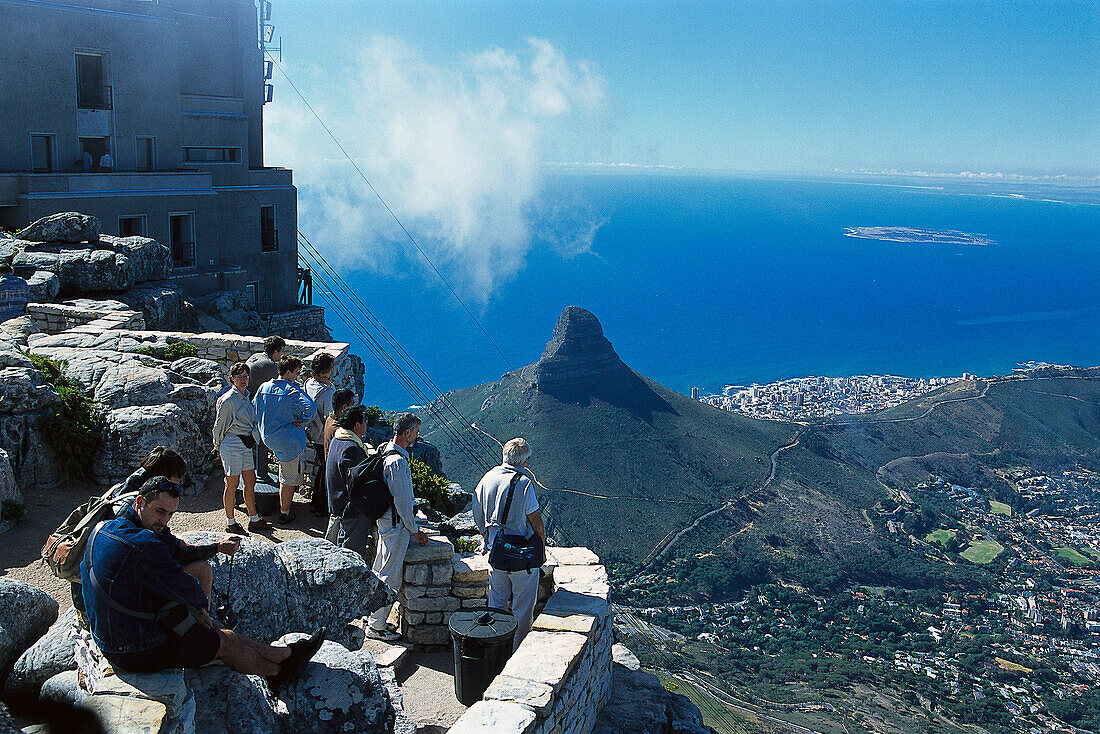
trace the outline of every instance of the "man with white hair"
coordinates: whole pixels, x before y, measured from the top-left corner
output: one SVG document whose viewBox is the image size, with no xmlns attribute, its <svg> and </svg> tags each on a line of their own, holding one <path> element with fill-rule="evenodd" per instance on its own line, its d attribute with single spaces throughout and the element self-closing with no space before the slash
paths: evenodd
<svg viewBox="0 0 1100 734">
<path fill-rule="evenodd" d="M 484 536 L 486 552 L 492 548 L 497 534 L 502 531 L 509 535 L 521 535 L 528 539 L 535 533 L 545 546 L 546 540 L 545 527 L 540 513 L 532 479 L 524 470 L 531 455 L 530 445 L 522 438 L 513 438 L 503 446 L 502 464 L 489 470 L 478 483 L 473 500 L 473 514 L 475 523 Z M 540 577 L 539 568 L 510 572 L 492 567 L 488 595 L 488 606 L 511 611 L 517 619 L 517 627 L 514 643 L 515 650 L 531 628 Z M 513 497 L 510 506 L 507 499 L 511 487 Z"/>
<path fill-rule="evenodd" d="M 392 440 L 378 447 L 378 451 L 385 457 L 382 472 L 384 480 L 393 498 L 390 510 L 377 520 L 378 546 L 372 569 L 390 589 L 398 593 L 402 585 L 404 562 L 410 540 L 414 537 L 421 547 L 427 544 L 428 536 L 418 525 L 415 517 L 414 498 L 409 449 L 418 439 L 421 420 L 411 413 L 401 413 L 394 420 L 394 435 Z M 382 606 L 369 616 L 366 637 L 392 642 L 400 638 L 400 634 L 387 630 L 386 623 L 393 603 Z"/>
</svg>

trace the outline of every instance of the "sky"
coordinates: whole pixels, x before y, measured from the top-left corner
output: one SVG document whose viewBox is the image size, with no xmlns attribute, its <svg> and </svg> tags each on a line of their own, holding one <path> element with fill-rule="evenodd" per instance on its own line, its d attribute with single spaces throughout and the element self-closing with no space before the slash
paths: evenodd
<svg viewBox="0 0 1100 734">
<path fill-rule="evenodd" d="M 294 169 L 300 227 L 337 267 L 391 274 L 437 267 L 472 308 L 487 308 L 497 290 L 524 268 L 530 248 L 544 243 L 566 257 L 588 254 L 607 217 L 579 200 L 544 197 L 548 174 L 562 170 L 677 170 L 816 175 L 864 171 L 1048 178 L 1067 177 L 1079 184 L 1100 187 L 1100 2 L 917 1 L 759 2 L 677 2 L 582 0 L 552 2 L 424 0 L 275 0 L 272 10 L 276 59 L 273 102 L 264 107 L 266 163 Z M 430 268 L 410 246 L 407 230 L 433 262 Z"/>
<path fill-rule="evenodd" d="M 570 82 L 585 89 L 564 89 L 566 109 L 546 108 L 516 119 L 511 130 L 538 148 L 533 164 L 572 162 L 799 173 L 850 171 L 1008 172 L 1026 175 L 1099 176 L 1100 168 L 1100 2 L 978 2 L 862 2 L 636 2 L 589 0 L 556 2 L 395 0 L 275 0 L 272 17 L 288 74 L 334 118 L 341 106 L 324 102 L 361 91 L 335 81 L 365 63 L 398 65 L 411 58 L 442 87 L 509 70 L 473 62 L 495 53 L 527 65 L 542 50 L 575 76 Z M 276 107 L 296 100 L 276 71 Z M 362 135 L 374 135 L 369 107 L 358 121 Z M 492 106 L 488 97 L 472 103 Z M 377 95 L 374 104 L 393 102 Z M 409 93 L 395 86 L 390 94 Z"/>
</svg>

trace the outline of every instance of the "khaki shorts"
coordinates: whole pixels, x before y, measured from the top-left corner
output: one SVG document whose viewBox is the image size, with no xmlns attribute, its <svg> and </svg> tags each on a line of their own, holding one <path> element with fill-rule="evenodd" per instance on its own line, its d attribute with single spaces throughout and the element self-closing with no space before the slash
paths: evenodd
<svg viewBox="0 0 1100 734">
<path fill-rule="evenodd" d="M 284 485 L 298 487 L 304 483 L 303 468 L 303 462 L 301 456 L 291 461 L 279 461 L 279 484 Z"/>
<path fill-rule="evenodd" d="M 222 441 L 219 447 L 219 451 L 224 473 L 228 476 L 236 476 L 255 469 L 253 450 L 246 448 L 240 438 L 235 435 L 227 435 Z"/>
</svg>

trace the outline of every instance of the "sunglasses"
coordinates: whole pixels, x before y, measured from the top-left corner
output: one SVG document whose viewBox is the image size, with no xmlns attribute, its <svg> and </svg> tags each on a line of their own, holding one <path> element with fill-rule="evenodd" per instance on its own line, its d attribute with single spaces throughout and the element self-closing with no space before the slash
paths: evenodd
<svg viewBox="0 0 1100 734">
<path fill-rule="evenodd" d="M 147 499 L 161 492 L 168 494 L 171 498 L 178 499 L 181 495 L 181 485 L 167 479 L 163 479 L 148 487 L 143 489 L 139 494 Z"/>
</svg>

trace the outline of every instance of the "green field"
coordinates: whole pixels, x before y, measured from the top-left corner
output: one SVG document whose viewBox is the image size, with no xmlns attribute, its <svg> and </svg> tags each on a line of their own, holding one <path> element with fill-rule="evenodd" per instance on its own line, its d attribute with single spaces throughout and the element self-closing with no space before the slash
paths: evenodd
<svg viewBox="0 0 1100 734">
<path fill-rule="evenodd" d="M 999 555 L 1004 549 L 1000 544 L 992 540 L 978 540 L 971 543 L 966 550 L 961 553 L 961 557 L 973 563 L 984 565 L 989 563 Z"/>
<path fill-rule="evenodd" d="M 1012 509 L 1008 504 L 992 500 L 990 500 L 990 512 L 993 514 L 1012 517 Z"/>
<path fill-rule="evenodd" d="M 932 531 L 925 537 L 925 541 L 931 543 L 938 543 L 945 546 L 956 534 L 956 530 L 949 530 L 940 528 Z"/>
<path fill-rule="evenodd" d="M 1058 558 L 1076 566 L 1091 566 L 1094 562 L 1075 549 L 1068 547 L 1060 547 L 1056 549 L 1056 554 Z"/>
<path fill-rule="evenodd" d="M 714 699 L 698 690 L 694 685 L 682 680 L 676 679 L 663 673 L 657 673 L 658 677 L 663 685 L 668 689 L 685 696 L 695 704 L 703 715 L 704 724 L 711 727 L 720 734 L 753 734 L 759 730 L 748 717 L 718 703 Z"/>
</svg>

